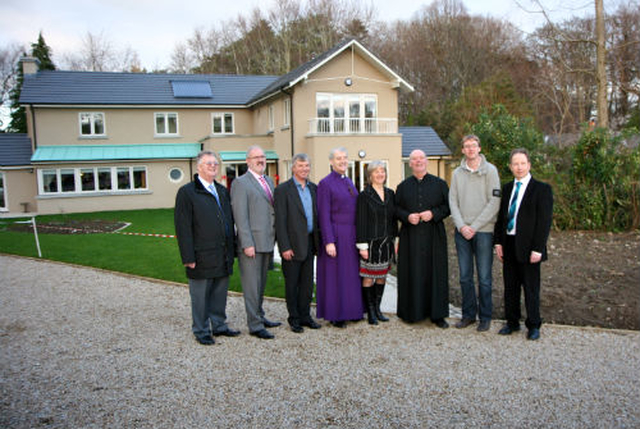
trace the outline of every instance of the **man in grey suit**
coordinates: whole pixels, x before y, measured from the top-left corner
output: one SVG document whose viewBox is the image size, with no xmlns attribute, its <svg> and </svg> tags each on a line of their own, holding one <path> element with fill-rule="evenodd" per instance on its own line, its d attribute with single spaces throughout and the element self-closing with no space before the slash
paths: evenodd
<svg viewBox="0 0 640 429">
<path fill-rule="evenodd" d="M 237 336 L 241 332 L 230 329 L 226 323 L 226 305 L 229 277 L 232 273 L 234 254 L 233 218 L 228 193 L 225 187 L 214 181 L 219 167 L 219 162 L 215 154 L 209 150 L 198 153 L 197 162 L 197 172 L 193 181 L 181 187 L 176 196 L 174 218 L 176 234 L 181 257 L 189 282 L 192 312 L 192 331 L 197 341 L 204 345 L 211 345 L 215 343 L 213 336 L 221 335 L 231 337 Z"/>
<path fill-rule="evenodd" d="M 273 322 L 266 319 L 263 307 L 263 297 L 267 279 L 267 274 L 273 252 L 275 239 L 275 214 L 273 204 L 274 185 L 270 177 L 264 175 L 266 168 L 266 157 L 264 151 L 258 146 L 253 146 L 247 149 L 246 160 L 248 171 L 233 181 L 231 188 L 231 203 L 238 236 L 238 259 L 248 325 L 250 334 L 262 339 L 271 339 L 275 336 L 265 328 L 280 326 L 281 322 Z"/>
<path fill-rule="evenodd" d="M 275 191 L 276 232 L 279 251 L 282 257 L 282 268 L 285 279 L 285 292 L 287 307 L 289 315 L 288 320 L 292 331 L 296 333 L 303 333 L 303 325 L 312 329 L 317 329 L 321 326 L 312 319 L 310 312 L 313 288 L 313 258 L 319 242 L 316 202 L 316 185 L 308 180 L 310 169 L 309 157 L 305 154 L 298 154 L 293 157 L 292 164 L 293 177 L 277 187 Z"/>
</svg>

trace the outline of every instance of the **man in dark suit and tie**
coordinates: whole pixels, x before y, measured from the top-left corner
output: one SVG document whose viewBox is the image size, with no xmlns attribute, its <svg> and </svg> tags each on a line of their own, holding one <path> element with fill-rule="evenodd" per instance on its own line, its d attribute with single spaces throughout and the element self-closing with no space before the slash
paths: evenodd
<svg viewBox="0 0 640 429">
<path fill-rule="evenodd" d="M 197 172 L 193 181 L 181 187 L 177 193 L 174 216 L 175 227 L 180 254 L 188 278 L 192 312 L 192 330 L 198 342 L 204 345 L 211 345 L 215 343 L 213 336 L 222 335 L 230 337 L 238 336 L 241 332 L 230 329 L 226 323 L 226 306 L 229 278 L 233 268 L 234 250 L 233 221 L 229 195 L 225 187 L 214 181 L 219 167 L 219 162 L 214 152 L 202 150 L 197 157 Z"/>
<path fill-rule="evenodd" d="M 553 194 L 550 185 L 536 180 L 530 174 L 531 165 L 528 152 L 524 149 L 514 149 L 510 156 L 510 168 L 515 180 L 503 186 L 501 204 L 494 232 L 494 240 L 497 257 L 503 262 L 505 313 L 506 323 L 498 333 L 502 335 L 508 335 L 520 329 L 520 305 L 521 285 L 524 290 L 527 316 L 525 323 L 528 329 L 527 338 L 536 341 L 540 336 L 541 317 L 539 308 L 540 302 L 540 272 L 541 262 L 547 259 L 546 245 L 552 221 L 553 203 Z"/>
<path fill-rule="evenodd" d="M 273 196 L 274 186 L 270 177 L 264 175 L 266 168 L 266 157 L 264 151 L 258 146 L 252 146 L 247 150 L 246 159 L 248 171 L 233 181 L 231 188 L 231 198 L 233 213 L 238 235 L 238 259 L 248 325 L 250 334 L 262 339 L 271 339 L 275 337 L 265 327 L 277 327 L 282 323 L 266 320 L 263 308 L 263 297 L 267 279 L 267 274 L 273 252 L 275 240 L 275 214 L 273 204 Z"/>
<path fill-rule="evenodd" d="M 316 330 L 321 326 L 311 318 L 310 307 L 313 290 L 313 258 L 318 245 L 318 238 L 316 199 L 316 185 L 308 180 L 310 169 L 309 157 L 305 154 L 298 154 L 293 157 L 292 164 L 293 177 L 276 187 L 275 194 L 276 234 L 278 246 L 282 259 L 282 267 L 285 280 L 285 292 L 287 307 L 289 315 L 288 320 L 292 331 L 296 333 L 303 333 L 303 325 Z"/>
</svg>

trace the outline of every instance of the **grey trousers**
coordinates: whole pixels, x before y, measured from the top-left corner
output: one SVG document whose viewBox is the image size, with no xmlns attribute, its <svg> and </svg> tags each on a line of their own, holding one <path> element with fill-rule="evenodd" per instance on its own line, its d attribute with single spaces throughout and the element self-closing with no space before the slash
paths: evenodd
<svg viewBox="0 0 640 429">
<path fill-rule="evenodd" d="M 213 279 L 189 279 L 189 290 L 191 299 L 192 319 L 192 331 L 197 338 L 201 338 L 219 332 L 229 329 L 226 323 L 226 304 L 228 291 L 229 277 L 222 277 Z"/>
<path fill-rule="evenodd" d="M 263 319 L 264 321 L 263 299 L 267 278 L 267 273 L 271 259 L 272 253 L 256 253 L 255 258 L 248 258 L 241 250 L 238 259 L 242 287 L 249 331 L 254 332 L 264 329 Z"/>
</svg>

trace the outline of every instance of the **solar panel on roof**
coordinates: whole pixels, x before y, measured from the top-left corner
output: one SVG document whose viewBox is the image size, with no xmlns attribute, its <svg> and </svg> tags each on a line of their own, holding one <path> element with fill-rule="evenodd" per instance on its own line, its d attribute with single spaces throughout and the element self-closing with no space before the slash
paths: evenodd
<svg viewBox="0 0 640 429">
<path fill-rule="evenodd" d="M 195 98 L 211 98 L 212 96 L 211 84 L 207 81 L 171 81 L 173 92 L 174 97 Z"/>
</svg>

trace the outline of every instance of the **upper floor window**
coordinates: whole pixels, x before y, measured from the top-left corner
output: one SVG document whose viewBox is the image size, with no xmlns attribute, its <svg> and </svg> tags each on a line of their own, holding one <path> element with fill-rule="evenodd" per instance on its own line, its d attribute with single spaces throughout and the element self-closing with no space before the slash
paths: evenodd
<svg viewBox="0 0 640 429">
<path fill-rule="evenodd" d="M 234 134 L 234 113 L 219 113 L 215 112 L 217 113 L 212 113 L 212 134 Z"/>
<path fill-rule="evenodd" d="M 80 130 L 80 136 L 106 136 L 105 117 L 104 113 L 100 112 L 83 112 L 79 114 Z"/>
<path fill-rule="evenodd" d="M 324 133 L 351 133 L 374 132 L 374 128 L 377 123 L 377 97 L 373 94 L 347 94 L 317 93 L 316 98 L 317 122 L 317 131 Z"/>
<path fill-rule="evenodd" d="M 162 112 L 154 114 L 155 122 L 155 136 L 174 136 L 178 134 L 178 113 L 173 113 Z"/>
<path fill-rule="evenodd" d="M 270 105 L 268 111 L 268 129 L 269 131 L 273 131 L 275 127 L 274 109 L 274 105 Z"/>
<path fill-rule="evenodd" d="M 284 126 L 288 126 L 290 125 L 291 115 L 291 101 L 289 98 L 285 98 L 283 105 L 283 118 L 284 116 L 283 124 Z"/>
</svg>

